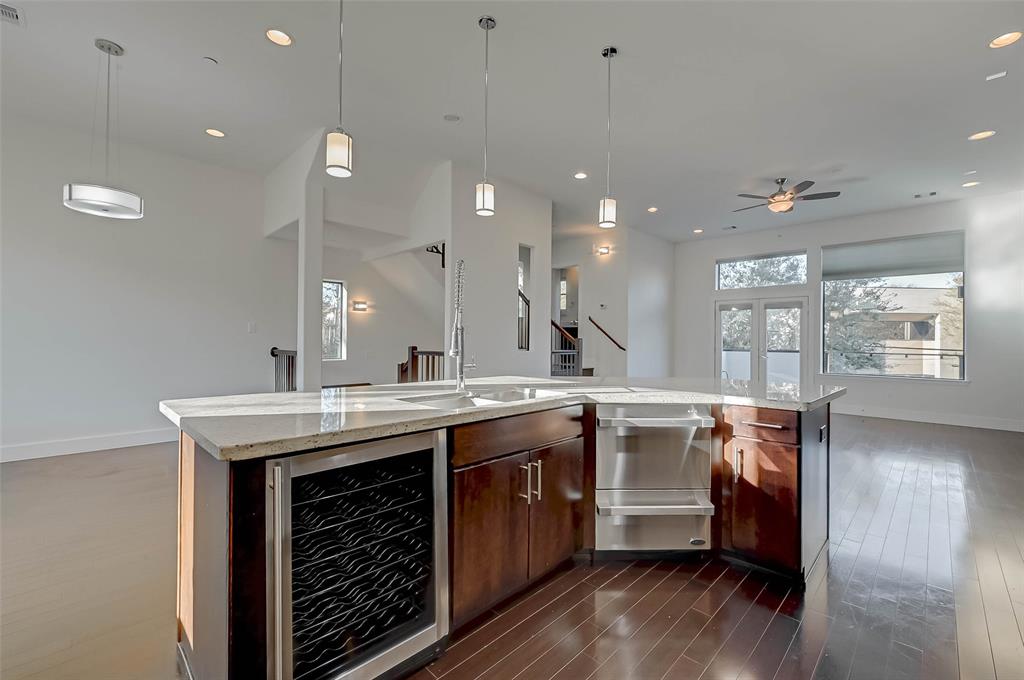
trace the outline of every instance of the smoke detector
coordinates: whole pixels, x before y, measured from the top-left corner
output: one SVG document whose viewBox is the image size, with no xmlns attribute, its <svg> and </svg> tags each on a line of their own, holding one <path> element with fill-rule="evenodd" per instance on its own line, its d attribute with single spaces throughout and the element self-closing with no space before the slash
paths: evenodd
<svg viewBox="0 0 1024 680">
<path fill-rule="evenodd" d="M 4 3 L 0 3 L 0 18 L 5 22 L 21 26 L 25 26 L 24 12 L 18 8 Z"/>
</svg>

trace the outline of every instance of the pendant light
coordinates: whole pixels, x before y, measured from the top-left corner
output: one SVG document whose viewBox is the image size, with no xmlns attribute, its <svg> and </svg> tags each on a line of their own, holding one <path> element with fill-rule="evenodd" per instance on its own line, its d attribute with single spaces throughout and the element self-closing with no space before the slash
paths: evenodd
<svg viewBox="0 0 1024 680">
<path fill-rule="evenodd" d="M 607 154 L 606 177 L 606 190 L 605 197 L 601 199 L 599 206 L 598 227 L 605 229 L 610 229 L 616 227 L 616 216 L 617 210 L 616 201 L 611 194 L 611 69 L 611 61 L 617 54 L 617 49 L 613 46 L 607 46 L 600 52 L 607 61 Z"/>
<path fill-rule="evenodd" d="M 117 219 L 141 219 L 143 215 L 143 200 L 141 196 L 109 185 L 110 174 L 111 68 L 111 58 L 122 56 L 125 50 L 119 45 L 109 40 L 100 38 L 95 40 L 95 46 L 106 55 L 105 133 L 104 144 L 105 185 L 74 182 L 63 185 L 63 204 L 69 209 L 88 214 Z"/>
<path fill-rule="evenodd" d="M 476 201 L 475 203 L 476 215 L 487 217 L 495 215 L 495 189 L 493 184 L 489 183 L 487 175 L 488 107 L 488 78 L 489 56 L 489 33 L 497 24 L 493 17 L 484 15 L 479 19 L 478 24 L 485 32 L 484 87 L 484 133 L 483 156 L 483 180 L 475 186 Z"/>
<path fill-rule="evenodd" d="M 338 125 L 336 129 L 326 135 L 326 173 L 334 177 L 343 178 L 351 177 L 353 173 L 353 139 L 342 127 L 342 99 L 343 73 L 342 69 L 343 21 L 343 0 L 339 0 L 338 47 Z"/>
</svg>

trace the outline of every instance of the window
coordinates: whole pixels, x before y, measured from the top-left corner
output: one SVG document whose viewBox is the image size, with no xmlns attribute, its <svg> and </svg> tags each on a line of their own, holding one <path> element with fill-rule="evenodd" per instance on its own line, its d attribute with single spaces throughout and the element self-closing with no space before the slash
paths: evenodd
<svg viewBox="0 0 1024 680">
<path fill-rule="evenodd" d="M 330 360 L 346 360 L 347 330 L 347 293 L 344 282 L 325 280 L 322 283 L 322 358 Z"/>
<path fill-rule="evenodd" d="M 718 290 L 768 287 L 783 285 L 801 285 L 807 282 L 806 253 L 792 253 L 731 260 L 721 260 L 716 263 L 717 285 Z"/>
<path fill-rule="evenodd" d="M 527 293 L 530 287 L 530 275 L 532 256 L 532 248 L 520 243 L 518 252 L 517 277 L 517 291 L 518 295 L 517 310 L 517 349 L 522 350 L 530 350 L 530 299 Z"/>
<path fill-rule="evenodd" d="M 964 338 L 964 282 L 963 233 L 956 232 L 829 247 L 822 249 L 823 325 L 823 372 L 830 374 L 872 375 L 963 380 L 965 376 Z"/>
<path fill-rule="evenodd" d="M 562 279 L 559 284 L 559 310 L 567 310 L 567 299 L 568 295 L 567 286 L 567 281 L 564 279 Z"/>
</svg>

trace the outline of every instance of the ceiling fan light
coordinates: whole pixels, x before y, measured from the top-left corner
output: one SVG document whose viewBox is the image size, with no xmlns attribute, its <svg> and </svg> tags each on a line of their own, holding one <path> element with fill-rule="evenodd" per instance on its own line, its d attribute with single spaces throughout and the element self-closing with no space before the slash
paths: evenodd
<svg viewBox="0 0 1024 680">
<path fill-rule="evenodd" d="M 599 206 L 599 215 L 598 226 L 603 229 L 608 229 L 615 228 L 616 224 L 617 210 L 616 199 L 610 197 L 606 197 L 601 199 Z"/>
<path fill-rule="evenodd" d="M 78 183 L 64 184 L 63 197 L 63 203 L 65 207 L 78 212 L 104 217 L 118 219 L 141 219 L 143 215 L 143 200 L 141 196 L 121 189 L 106 186 Z"/>
<path fill-rule="evenodd" d="M 353 138 L 339 127 L 326 135 L 326 173 L 334 177 L 343 178 L 351 177 L 353 173 Z"/>
<path fill-rule="evenodd" d="M 771 211 L 777 213 L 782 213 L 791 211 L 794 205 L 793 201 L 787 198 L 770 202 L 767 207 Z"/>
<path fill-rule="evenodd" d="M 476 213 L 478 216 L 489 217 L 495 215 L 495 192 L 493 184 L 484 181 L 476 185 Z"/>
</svg>

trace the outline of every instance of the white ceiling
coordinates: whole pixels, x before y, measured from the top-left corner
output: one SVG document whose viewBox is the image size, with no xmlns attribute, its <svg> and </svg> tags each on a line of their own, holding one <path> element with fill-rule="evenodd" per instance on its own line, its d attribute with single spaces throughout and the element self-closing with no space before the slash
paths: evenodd
<svg viewBox="0 0 1024 680">
<path fill-rule="evenodd" d="M 675 240 L 691 239 L 694 226 L 715 237 L 731 224 L 748 231 L 1024 187 L 1024 42 L 997 51 L 986 47 L 992 36 L 1024 27 L 1023 2 L 561 2 L 346 2 L 345 124 L 357 141 L 357 162 L 378 152 L 389 158 L 480 160 L 483 35 L 475 20 L 486 11 L 498 19 L 491 41 L 490 167 L 493 176 L 512 180 L 554 199 L 558 234 L 591 232 L 604 183 L 605 65 L 600 49 L 615 43 L 613 192 L 619 201 L 620 222 Z M 57 124 L 92 129 L 98 60 L 91 41 L 100 35 L 122 43 L 121 137 L 208 162 L 266 173 L 320 127 L 336 124 L 336 2 L 26 2 L 22 0 L 27 26 L 3 26 L 3 113 L 19 113 Z M 775 215 L 763 209 L 731 213 L 750 203 L 735 193 L 769 193 L 775 176 L 817 180 L 813 191 L 841 190 L 839 199 L 799 204 L 791 214 Z M 270 26 L 286 29 L 296 40 L 291 48 L 275 47 L 262 36 Z M 386 197 L 388 163 L 362 164 Z M 967 134 L 991 127 L 999 132 L 992 140 L 967 142 Z M 978 188 L 960 188 L 967 170 L 977 170 Z M 229 137 L 216 141 L 202 133 L 207 126 L 224 129 Z M 583 183 L 569 177 L 578 168 L 591 173 Z M 1004 70 L 1010 75 L 988 83 L 985 75 Z M 442 121 L 445 112 L 463 116 L 457 124 Z"/>
</svg>

